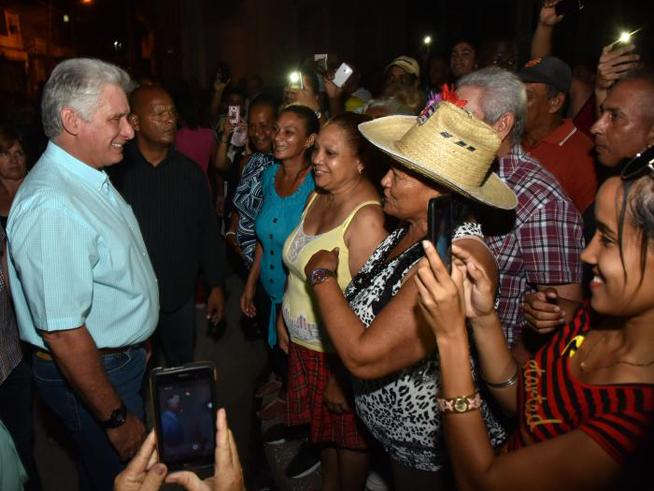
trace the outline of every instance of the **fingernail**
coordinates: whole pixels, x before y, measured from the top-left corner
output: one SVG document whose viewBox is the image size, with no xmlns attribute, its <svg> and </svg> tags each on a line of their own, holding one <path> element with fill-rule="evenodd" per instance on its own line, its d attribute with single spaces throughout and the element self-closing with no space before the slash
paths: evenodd
<svg viewBox="0 0 654 491">
<path fill-rule="evenodd" d="M 159 475 L 164 475 L 166 472 L 166 466 L 162 464 L 156 464 L 156 467 L 155 472 Z"/>
<path fill-rule="evenodd" d="M 425 250 L 431 247 L 431 242 L 427 240 L 424 240 L 422 241 L 423 249 L 425 249 Z"/>
</svg>

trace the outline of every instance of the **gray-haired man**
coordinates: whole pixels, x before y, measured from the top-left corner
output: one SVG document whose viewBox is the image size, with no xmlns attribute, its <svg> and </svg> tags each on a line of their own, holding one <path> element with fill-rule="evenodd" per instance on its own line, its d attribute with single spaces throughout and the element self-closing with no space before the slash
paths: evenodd
<svg viewBox="0 0 654 491">
<path fill-rule="evenodd" d="M 102 168 L 122 161 L 124 144 L 135 135 L 127 120 L 129 108 L 125 92 L 130 84 L 129 76 L 116 66 L 94 59 L 71 59 L 58 64 L 45 85 L 42 103 L 43 127 L 51 142 L 17 193 L 8 221 L 10 277 L 21 338 L 33 346 L 33 370 L 37 389 L 45 402 L 61 419 L 77 445 L 81 462 L 80 469 L 80 489 L 111 489 L 123 462 L 136 452 L 144 436 L 143 402 L 139 394 L 145 369 L 144 341 L 150 336 L 157 323 L 158 295 L 155 276 L 136 220 L 130 208 L 113 187 Z"/>
<path fill-rule="evenodd" d="M 514 215 L 500 216 L 495 213 L 489 222 L 496 225 L 485 230 L 486 240 L 497 261 L 500 275 L 498 312 L 510 345 L 517 345 L 515 352 L 519 359 L 527 358 L 519 343 L 525 323 L 523 308 L 525 294 L 549 288 L 555 289 L 569 321 L 572 317 L 582 297 L 581 283 L 582 275 L 580 255 L 583 244 L 581 216 L 560 186 L 555 177 L 525 152 L 521 145 L 526 115 L 526 94 L 524 85 L 515 74 L 496 67 L 489 67 L 466 75 L 457 82 L 456 94 L 467 101 L 466 109 L 495 128 L 503 139 L 498 154 L 498 174 L 516 194 L 518 204 Z"/>
</svg>

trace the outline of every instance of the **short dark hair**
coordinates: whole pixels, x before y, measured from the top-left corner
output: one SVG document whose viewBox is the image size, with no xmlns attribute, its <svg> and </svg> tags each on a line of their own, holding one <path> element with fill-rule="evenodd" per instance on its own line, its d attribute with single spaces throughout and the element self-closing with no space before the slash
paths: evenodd
<svg viewBox="0 0 654 491">
<path fill-rule="evenodd" d="M 0 153 L 4 153 L 8 152 L 11 147 L 16 143 L 23 144 L 22 140 L 17 132 L 13 128 L 6 126 L 2 126 L 0 129 Z"/>
<path fill-rule="evenodd" d="M 286 107 L 280 112 L 280 116 L 286 112 L 290 112 L 298 116 L 304 122 L 307 135 L 318 133 L 320 129 L 320 124 L 316 113 L 311 109 L 306 106 L 298 104 L 293 104 Z"/>
<path fill-rule="evenodd" d="M 257 96 L 251 101 L 249 107 L 249 111 L 256 107 L 270 107 L 272 110 L 275 117 L 277 116 L 277 112 L 278 104 L 275 98 L 268 94 L 262 93 Z"/>
</svg>

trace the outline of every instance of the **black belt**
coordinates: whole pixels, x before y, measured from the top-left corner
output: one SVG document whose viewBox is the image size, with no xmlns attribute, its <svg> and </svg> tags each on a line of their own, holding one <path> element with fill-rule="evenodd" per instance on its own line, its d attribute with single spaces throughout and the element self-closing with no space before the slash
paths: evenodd
<svg viewBox="0 0 654 491">
<path fill-rule="evenodd" d="M 139 344 L 127 346 L 116 348 L 107 348 L 97 349 L 101 356 L 109 355 L 119 353 L 123 353 L 128 351 L 132 349 L 137 349 L 143 347 L 145 343 L 139 343 Z M 38 359 L 49 361 L 55 360 L 49 352 L 38 349 L 33 352 Z"/>
</svg>

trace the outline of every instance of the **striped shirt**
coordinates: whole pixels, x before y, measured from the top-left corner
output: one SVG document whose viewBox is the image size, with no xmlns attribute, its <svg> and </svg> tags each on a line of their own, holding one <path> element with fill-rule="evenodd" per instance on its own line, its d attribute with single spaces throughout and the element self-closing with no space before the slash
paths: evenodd
<svg viewBox="0 0 654 491">
<path fill-rule="evenodd" d="M 515 450 L 531 444 L 548 440 L 575 430 L 580 430 L 591 438 L 618 463 L 622 464 L 645 446 L 654 427 L 654 384 L 632 384 L 592 385 L 581 382 L 570 371 L 570 359 L 583 341 L 583 336 L 590 330 L 591 314 L 585 305 L 579 311 L 571 323 L 554 336 L 550 343 L 539 351 L 534 358 L 524 364 L 518 392 L 518 405 L 519 429 L 509 442 L 509 450 Z"/>
<path fill-rule="evenodd" d="M 39 332 L 66 330 L 85 325 L 98 348 L 116 348 L 136 344 L 147 339 L 157 326 L 159 305 L 156 278 L 136 219 L 131 209 L 111 183 L 105 172 L 97 170 L 77 159 L 51 141 L 45 151 L 18 191 L 11 209 L 7 231 L 9 246 L 9 274 L 21 339 L 41 349 L 47 349 Z"/>
<path fill-rule="evenodd" d="M 8 377 L 11 372 L 18 364 L 22 358 L 22 353 L 18 333 L 16 321 L 8 288 L 5 273 L 0 266 L 0 385 Z M 0 226 L 0 251 L 6 239 L 4 230 Z"/>
</svg>

